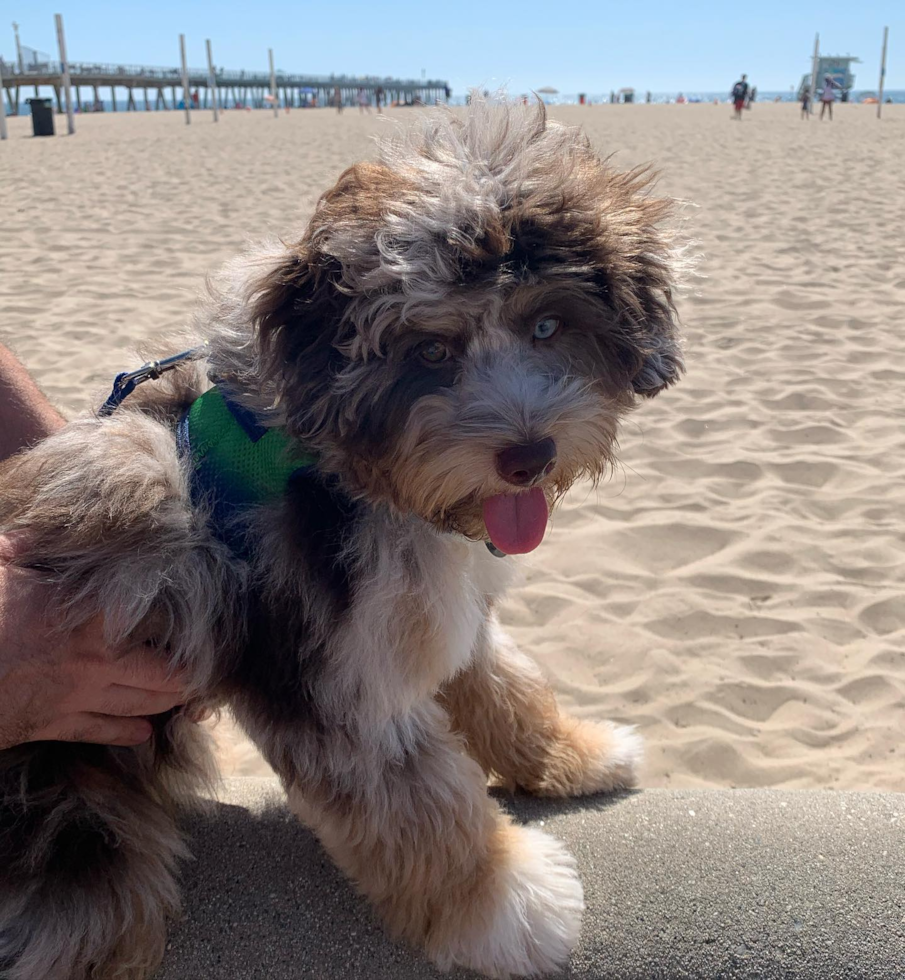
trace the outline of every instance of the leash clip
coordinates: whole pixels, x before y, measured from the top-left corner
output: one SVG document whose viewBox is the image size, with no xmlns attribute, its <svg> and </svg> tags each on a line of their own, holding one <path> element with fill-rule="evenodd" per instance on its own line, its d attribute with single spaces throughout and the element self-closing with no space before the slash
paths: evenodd
<svg viewBox="0 0 905 980">
<path fill-rule="evenodd" d="M 120 373 L 116 377 L 110 394 L 98 411 L 98 416 L 103 417 L 110 416 L 138 385 L 146 381 L 159 379 L 164 373 L 175 368 L 185 361 L 196 360 L 206 355 L 210 346 L 205 343 L 197 347 L 163 359 L 150 361 L 133 371 Z"/>
</svg>

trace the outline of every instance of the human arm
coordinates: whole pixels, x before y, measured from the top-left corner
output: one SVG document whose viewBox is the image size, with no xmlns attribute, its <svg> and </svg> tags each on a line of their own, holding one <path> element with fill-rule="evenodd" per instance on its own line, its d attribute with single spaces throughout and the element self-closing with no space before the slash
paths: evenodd
<svg viewBox="0 0 905 980">
<path fill-rule="evenodd" d="M 0 343 L 0 461 L 23 448 L 40 440 L 62 426 L 65 420 L 52 406 L 25 369 L 8 348 Z"/>
</svg>

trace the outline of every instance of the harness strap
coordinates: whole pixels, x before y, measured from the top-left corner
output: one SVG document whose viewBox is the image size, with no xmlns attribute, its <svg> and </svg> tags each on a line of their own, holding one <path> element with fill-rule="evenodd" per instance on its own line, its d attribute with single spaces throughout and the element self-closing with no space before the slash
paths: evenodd
<svg viewBox="0 0 905 980">
<path fill-rule="evenodd" d="M 298 449 L 293 441 L 282 429 L 264 427 L 252 412 L 228 398 L 220 387 L 215 386 L 196 399 L 184 414 L 177 428 L 177 443 L 180 453 L 191 462 L 193 499 L 209 508 L 213 530 L 235 553 L 243 555 L 245 550 L 242 532 L 242 516 L 252 507 L 278 498 L 286 493 L 293 478 L 315 464 L 316 456 Z"/>
<path fill-rule="evenodd" d="M 315 464 L 316 456 L 301 450 L 283 429 L 265 427 L 253 412 L 230 399 L 220 387 L 216 385 L 195 400 L 184 413 L 176 428 L 177 447 L 181 457 L 189 462 L 191 469 L 191 490 L 193 501 L 208 508 L 213 532 L 240 557 L 248 557 L 241 518 L 254 506 L 278 498 L 286 493 L 293 478 Z M 140 383 L 159 377 L 184 361 L 202 357 L 208 352 L 205 344 L 198 347 L 117 375 L 110 394 L 98 411 L 100 417 L 110 416 Z"/>
</svg>

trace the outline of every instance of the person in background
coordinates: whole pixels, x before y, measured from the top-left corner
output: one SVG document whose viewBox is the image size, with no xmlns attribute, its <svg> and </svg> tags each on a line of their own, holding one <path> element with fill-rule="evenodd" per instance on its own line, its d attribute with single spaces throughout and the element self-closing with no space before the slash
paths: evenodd
<svg viewBox="0 0 905 980">
<path fill-rule="evenodd" d="M 370 104 L 370 99 L 368 94 L 364 88 L 359 88 L 358 93 L 358 101 L 360 114 L 364 114 L 366 111 L 369 115 L 371 111 Z"/>
<path fill-rule="evenodd" d="M 375 92 L 375 98 L 376 104 L 377 114 L 382 114 L 382 105 L 384 98 L 384 91 L 382 87 L 378 86 Z"/>
<path fill-rule="evenodd" d="M 742 74 L 741 79 L 734 84 L 731 93 L 731 98 L 733 102 L 735 118 L 740 122 L 742 118 L 742 110 L 744 109 L 749 88 L 746 75 Z"/>
<path fill-rule="evenodd" d="M 55 630 L 52 590 L 39 573 L 20 564 L 27 549 L 27 535 L 0 535 L 0 751 L 27 742 L 46 740 L 92 742 L 113 745 L 138 745 L 153 734 L 149 716 L 162 713 L 185 702 L 184 677 L 170 671 L 148 646 L 138 645 L 128 649 L 111 649 L 105 640 L 103 623 L 94 620 L 70 635 Z M 0 461 L 48 436 L 65 423 L 12 353 L 0 344 Z"/>
<path fill-rule="evenodd" d="M 835 101 L 835 88 L 840 86 L 833 80 L 831 76 L 826 75 L 824 81 L 824 86 L 820 97 L 821 105 L 820 120 L 823 121 L 824 116 L 828 109 L 830 122 L 833 118 L 833 105 Z"/>
<path fill-rule="evenodd" d="M 804 88 L 801 97 L 801 117 L 807 121 L 809 121 L 810 109 L 810 92 L 808 88 Z"/>
<path fill-rule="evenodd" d="M 342 114 L 343 108 L 342 95 L 339 87 L 338 86 L 334 88 L 333 98 L 333 102 L 337 110 L 337 114 Z"/>
</svg>

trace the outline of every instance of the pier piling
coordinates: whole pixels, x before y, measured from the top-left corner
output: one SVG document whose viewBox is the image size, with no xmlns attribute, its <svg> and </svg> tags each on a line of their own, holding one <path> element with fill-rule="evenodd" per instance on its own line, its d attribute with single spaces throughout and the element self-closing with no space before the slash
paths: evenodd
<svg viewBox="0 0 905 980">
<path fill-rule="evenodd" d="M 6 140 L 8 136 L 6 117 L 6 105 L 3 99 L 4 89 L 2 78 L 2 70 L 0 70 L 0 140 Z"/>
<path fill-rule="evenodd" d="M 61 14 L 55 14 L 55 22 L 60 56 L 61 80 L 65 96 L 67 120 L 67 131 L 69 135 L 73 135 L 75 131 L 70 75 L 65 42 L 65 38 L 62 18 Z M 57 94 L 58 103 L 60 98 L 58 89 Z"/>
<path fill-rule="evenodd" d="M 190 97 L 188 79 L 188 73 L 185 48 L 185 38 L 184 34 L 180 34 L 180 52 L 183 93 L 186 121 L 187 126 L 191 123 L 190 102 Z"/>
<path fill-rule="evenodd" d="M 219 115 L 218 112 L 218 94 L 216 86 L 216 79 L 212 57 L 211 41 L 207 38 L 206 45 L 208 65 L 209 83 L 213 113 L 213 119 L 215 123 L 218 122 Z"/>
<path fill-rule="evenodd" d="M 274 117 L 278 119 L 279 113 L 279 109 L 277 91 L 275 77 L 273 53 L 273 49 L 268 49 L 270 73 L 270 91 L 273 102 L 273 107 Z"/>
</svg>

